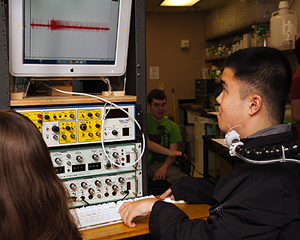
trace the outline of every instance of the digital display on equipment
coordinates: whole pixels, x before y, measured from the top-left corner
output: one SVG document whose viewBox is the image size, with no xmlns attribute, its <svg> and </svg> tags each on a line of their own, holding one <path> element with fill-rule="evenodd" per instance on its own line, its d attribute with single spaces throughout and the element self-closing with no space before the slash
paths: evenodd
<svg viewBox="0 0 300 240">
<path fill-rule="evenodd" d="M 24 17 L 25 18 L 24 25 L 24 40 L 24 63 L 36 63 L 45 64 L 49 63 L 56 64 L 95 64 L 99 63 L 113 64 L 115 60 L 116 43 L 118 22 L 119 1 L 105 0 L 88 0 L 84 1 L 64 0 L 25 0 Z"/>
<path fill-rule="evenodd" d="M 106 113 L 108 112 L 108 114 L 106 116 L 107 120 L 109 118 L 128 118 L 128 114 L 127 114 L 121 110 L 117 109 L 110 109 L 112 110 L 107 110 Z M 124 109 L 124 110 L 128 112 L 128 109 Z"/>
</svg>

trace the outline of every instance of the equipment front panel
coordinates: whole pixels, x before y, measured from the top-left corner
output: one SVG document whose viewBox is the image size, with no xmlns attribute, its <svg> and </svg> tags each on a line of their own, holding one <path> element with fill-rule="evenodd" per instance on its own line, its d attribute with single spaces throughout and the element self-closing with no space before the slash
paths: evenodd
<svg viewBox="0 0 300 240">
<path fill-rule="evenodd" d="M 133 118 L 135 118 L 135 104 L 120 104 L 118 108 L 113 106 L 109 107 L 102 105 L 87 105 L 67 107 L 28 108 L 16 108 L 15 110 L 28 117 L 37 127 L 40 131 L 48 147 L 64 146 L 104 142 L 110 142 L 135 140 L 135 124 Z"/>
</svg>

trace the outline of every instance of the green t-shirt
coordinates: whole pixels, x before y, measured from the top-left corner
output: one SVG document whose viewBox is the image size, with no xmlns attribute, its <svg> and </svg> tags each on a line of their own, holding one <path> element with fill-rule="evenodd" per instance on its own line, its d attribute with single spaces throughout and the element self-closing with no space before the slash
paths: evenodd
<svg viewBox="0 0 300 240">
<path fill-rule="evenodd" d="M 178 125 L 172 121 L 166 118 L 159 122 L 156 121 L 152 118 L 150 113 L 148 113 L 147 116 L 147 133 L 150 140 L 164 147 L 169 149 L 170 144 L 174 143 L 178 143 L 182 141 L 181 134 Z M 148 152 L 148 164 L 153 164 L 159 162 L 163 162 L 166 160 L 167 156 L 156 153 L 149 151 Z"/>
</svg>

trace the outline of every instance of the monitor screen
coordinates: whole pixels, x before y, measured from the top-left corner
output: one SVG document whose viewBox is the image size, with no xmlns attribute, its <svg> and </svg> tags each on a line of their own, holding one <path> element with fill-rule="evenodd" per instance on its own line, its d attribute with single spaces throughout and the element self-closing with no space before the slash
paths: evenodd
<svg viewBox="0 0 300 240">
<path fill-rule="evenodd" d="M 120 76 L 124 74 L 126 69 L 131 9 L 131 4 L 132 0 L 23 0 L 9 0 L 9 66 L 12 76 L 51 77 Z"/>
</svg>

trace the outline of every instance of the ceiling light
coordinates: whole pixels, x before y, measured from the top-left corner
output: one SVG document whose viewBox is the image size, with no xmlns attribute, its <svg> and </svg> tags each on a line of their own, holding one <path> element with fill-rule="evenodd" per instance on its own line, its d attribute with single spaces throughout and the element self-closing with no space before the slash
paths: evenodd
<svg viewBox="0 0 300 240">
<path fill-rule="evenodd" d="M 197 2 L 200 0 L 164 0 L 161 4 L 160 6 L 192 6 Z"/>
</svg>

